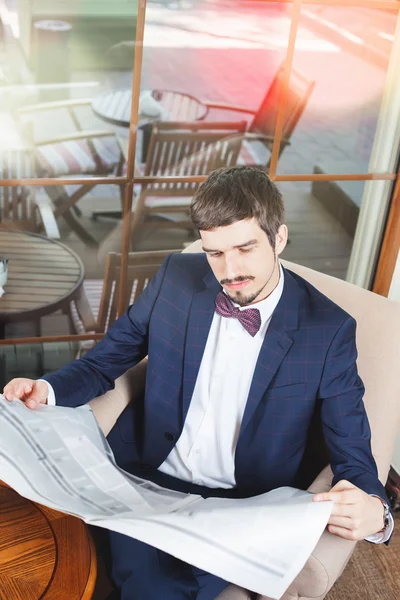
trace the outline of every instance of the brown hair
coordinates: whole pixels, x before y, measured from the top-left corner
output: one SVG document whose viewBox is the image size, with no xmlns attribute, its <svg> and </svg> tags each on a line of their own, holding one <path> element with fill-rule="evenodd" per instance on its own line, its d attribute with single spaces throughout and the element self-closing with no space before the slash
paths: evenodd
<svg viewBox="0 0 400 600">
<path fill-rule="evenodd" d="M 265 232 L 272 247 L 275 248 L 275 238 L 284 218 L 284 207 L 281 193 L 265 172 L 257 168 L 245 166 L 222 168 L 211 173 L 195 194 L 190 208 L 191 218 L 195 227 L 200 230 L 208 230 L 229 225 L 240 220 L 255 218 L 261 228 Z"/>
</svg>

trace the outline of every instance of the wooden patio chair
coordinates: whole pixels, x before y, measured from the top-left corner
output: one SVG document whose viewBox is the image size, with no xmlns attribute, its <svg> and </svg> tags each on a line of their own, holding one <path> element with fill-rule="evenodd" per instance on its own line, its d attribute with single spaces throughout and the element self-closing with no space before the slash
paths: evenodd
<svg viewBox="0 0 400 600">
<path fill-rule="evenodd" d="M 228 104 L 206 100 L 201 101 L 210 109 L 217 109 L 236 113 L 253 115 L 244 138 L 243 151 L 243 161 L 250 166 L 257 166 L 268 170 L 270 165 L 270 157 L 265 164 L 260 164 L 252 158 L 257 154 L 250 149 L 253 141 L 260 141 L 271 152 L 273 143 L 278 110 L 282 97 L 284 70 L 284 62 L 279 68 L 271 84 L 258 109 L 254 110 L 247 107 Z M 315 86 L 315 81 L 311 81 L 295 69 L 292 70 L 288 88 L 287 99 L 279 156 L 290 143 L 290 139 L 297 125 Z"/>
<path fill-rule="evenodd" d="M 34 172 L 33 163 L 33 154 L 31 149 L 0 150 L 0 177 L 4 182 L 8 179 L 21 179 L 21 185 L 13 187 L 5 185 L 0 188 L 0 229 L 15 229 L 31 231 L 37 233 L 43 232 L 50 238 L 59 239 L 60 235 L 51 204 L 47 198 L 37 198 L 35 189 L 22 185 L 24 178 L 31 178 Z"/>
<path fill-rule="evenodd" d="M 71 186 L 53 185 L 46 185 L 45 189 L 55 206 L 55 217 L 63 217 L 74 232 L 87 244 L 97 246 L 97 242 L 79 220 L 80 211 L 75 204 L 94 187 L 96 183 L 74 186 L 74 177 L 93 176 L 122 175 L 125 159 L 115 132 L 110 130 L 87 130 L 83 129 L 76 109 L 91 105 L 91 99 L 50 102 L 23 107 L 18 110 L 19 121 L 35 147 L 35 162 L 37 176 L 45 178 L 66 177 L 71 179 Z M 35 129 L 35 114 L 45 112 L 48 119 L 52 118 L 51 112 L 65 108 L 75 127 L 75 131 L 65 135 L 43 139 L 38 138 Z M 123 207 L 125 191 L 125 184 L 120 184 L 121 203 Z"/>
<path fill-rule="evenodd" d="M 147 160 L 141 174 L 150 177 L 178 177 L 203 176 L 218 168 L 233 166 L 237 163 L 246 126 L 246 121 L 240 122 L 189 123 L 175 122 L 161 122 L 153 125 Z M 133 245 L 138 231 L 143 228 L 183 228 L 191 231 L 193 227 L 188 214 L 190 203 L 193 196 L 200 184 L 196 182 L 177 182 L 159 183 L 155 181 L 136 188 L 137 194 L 134 204 L 134 212 L 131 225 L 131 238 Z"/>
<path fill-rule="evenodd" d="M 151 92 L 152 97 L 157 101 L 162 109 L 164 114 L 168 116 L 168 121 L 175 122 L 182 122 L 203 121 L 208 114 L 209 108 L 195 97 L 189 94 L 166 89 L 153 89 Z M 154 122 L 147 122 L 149 123 L 139 124 L 139 128 L 142 132 L 142 154 L 141 159 L 144 164 L 147 159 L 152 130 Z M 159 120 L 165 120 L 164 117 Z"/>
<path fill-rule="evenodd" d="M 84 287 L 72 310 L 78 333 L 88 332 L 105 333 L 118 316 L 118 303 L 121 273 L 121 253 L 109 253 L 106 260 L 104 280 L 89 280 L 84 282 Z M 150 280 L 159 269 L 165 258 L 172 253 L 181 252 L 181 249 L 140 252 L 130 252 L 128 258 L 128 268 L 125 298 L 125 305 L 134 303 Z M 79 322 L 75 320 L 78 316 Z"/>
</svg>

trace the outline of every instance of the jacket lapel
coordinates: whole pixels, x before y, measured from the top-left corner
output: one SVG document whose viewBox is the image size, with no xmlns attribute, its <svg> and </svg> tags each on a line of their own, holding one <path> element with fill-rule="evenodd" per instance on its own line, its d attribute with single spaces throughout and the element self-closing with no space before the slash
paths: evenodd
<svg viewBox="0 0 400 600">
<path fill-rule="evenodd" d="M 215 311 L 215 300 L 217 293 L 222 289 L 211 270 L 204 279 L 206 288 L 194 294 L 189 315 L 185 349 L 183 381 L 183 404 L 182 411 L 183 421 L 185 420 L 193 393 L 205 347 Z"/>
<path fill-rule="evenodd" d="M 281 298 L 274 312 L 262 345 L 256 365 L 242 421 L 239 439 L 252 417 L 262 397 L 269 386 L 275 374 L 293 343 L 290 331 L 296 330 L 298 326 L 298 317 L 300 293 L 297 283 L 288 271 L 284 269 L 284 287 Z"/>
</svg>

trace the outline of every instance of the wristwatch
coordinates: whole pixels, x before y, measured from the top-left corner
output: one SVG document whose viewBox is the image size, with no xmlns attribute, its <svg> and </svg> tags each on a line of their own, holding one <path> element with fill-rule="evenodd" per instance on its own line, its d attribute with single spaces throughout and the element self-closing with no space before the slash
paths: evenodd
<svg viewBox="0 0 400 600">
<path fill-rule="evenodd" d="M 378 496 L 376 496 L 381 502 L 383 506 L 384 510 L 384 527 L 377 533 L 381 533 L 385 532 L 390 522 L 390 508 L 387 502 L 386 502 L 381 498 Z"/>
</svg>

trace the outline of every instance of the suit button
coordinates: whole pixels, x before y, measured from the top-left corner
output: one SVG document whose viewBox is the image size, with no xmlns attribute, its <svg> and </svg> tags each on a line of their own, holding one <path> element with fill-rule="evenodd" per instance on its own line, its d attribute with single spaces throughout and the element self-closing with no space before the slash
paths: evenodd
<svg viewBox="0 0 400 600">
<path fill-rule="evenodd" d="M 140 468 L 141 468 L 142 471 L 148 471 L 152 470 L 153 467 L 149 464 L 142 464 Z"/>
<path fill-rule="evenodd" d="M 170 442 L 174 442 L 176 438 L 176 437 L 173 433 L 169 432 L 165 432 L 164 437 L 165 435 L 166 440 Z"/>
</svg>

